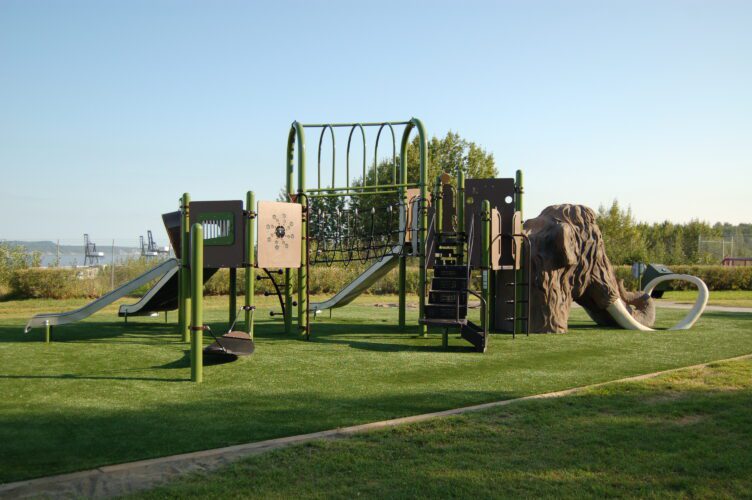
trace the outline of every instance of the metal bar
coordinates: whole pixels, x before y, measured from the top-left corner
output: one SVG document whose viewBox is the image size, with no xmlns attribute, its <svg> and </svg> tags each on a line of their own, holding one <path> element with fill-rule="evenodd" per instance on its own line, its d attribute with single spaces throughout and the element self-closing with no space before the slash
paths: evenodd
<svg viewBox="0 0 752 500">
<path fill-rule="evenodd" d="M 385 190 L 381 191 L 377 191 L 373 192 L 369 191 L 356 194 L 359 196 L 363 196 L 385 195 L 397 195 L 400 191 L 392 190 Z M 321 193 L 317 194 L 313 194 L 308 196 L 308 198 L 319 198 L 336 197 L 340 197 L 349 196 L 349 194 L 335 193 Z"/>
<path fill-rule="evenodd" d="M 365 170 L 366 158 L 366 138 L 364 129 L 361 124 L 353 124 L 350 131 L 348 138 L 346 157 L 346 184 L 349 189 L 350 185 L 350 171 L 349 164 L 350 154 L 352 135 L 356 128 L 359 128 L 361 132 L 362 142 L 362 152 L 363 160 L 362 158 L 363 167 Z"/>
<path fill-rule="evenodd" d="M 419 119 L 413 118 L 411 122 L 417 130 L 419 135 L 419 186 L 420 192 L 419 213 L 420 221 L 418 233 L 418 249 L 424 249 L 427 238 L 427 231 L 428 223 L 427 214 L 428 210 L 427 203 L 427 173 L 428 169 L 427 158 L 427 141 L 425 129 L 423 124 Z M 419 256 L 419 318 L 425 317 L 425 309 L 427 286 L 426 271 L 425 267 L 426 257 L 425 252 L 421 252 Z M 404 150 L 403 179 L 407 176 L 407 157 L 406 159 L 407 142 L 411 126 L 407 125 L 403 137 Z M 427 325 L 421 324 L 419 329 L 423 336 L 427 336 Z"/>
<path fill-rule="evenodd" d="M 359 125 L 365 127 L 377 127 L 386 124 L 394 126 L 410 125 L 415 119 L 408 121 L 396 121 L 374 122 L 346 123 L 347 122 L 339 123 L 310 123 L 300 124 L 301 127 L 306 128 L 311 128 L 332 127 L 336 128 L 345 127 L 351 127 L 354 125 Z"/>
<path fill-rule="evenodd" d="M 377 168 L 378 162 L 378 147 L 381 133 L 385 126 L 388 126 L 390 130 L 392 139 L 393 152 L 392 165 L 393 163 L 392 172 L 392 184 L 396 184 L 396 139 L 393 127 L 390 123 L 383 123 L 379 128 L 377 134 L 375 143 L 374 154 L 374 169 L 375 173 L 374 182 L 378 185 L 378 172 Z"/>
<path fill-rule="evenodd" d="M 491 208 L 489 200 L 483 200 L 482 204 L 481 239 L 481 261 L 482 275 L 481 292 L 484 299 L 481 306 L 481 324 L 485 332 L 488 330 L 489 318 L 488 309 L 487 305 L 490 301 L 489 287 L 491 262 L 490 261 L 490 245 L 491 223 Z"/>
<path fill-rule="evenodd" d="M 234 324 L 236 319 L 237 311 L 237 268 L 229 268 L 229 311 L 228 320 L 229 324 Z"/>
<path fill-rule="evenodd" d="M 287 174 L 287 191 L 290 201 L 296 194 L 296 190 L 294 184 L 294 173 L 295 167 L 294 163 L 296 147 L 297 142 L 297 159 L 299 174 L 304 180 L 305 170 L 305 141 L 303 129 L 303 125 L 298 122 L 293 122 L 288 135 L 287 154 L 286 160 Z M 292 294 L 292 274 L 290 269 L 285 269 L 284 276 L 284 292 L 286 308 L 287 313 L 284 317 L 285 325 L 285 333 L 292 333 L 292 305 L 293 301 Z M 301 245 L 306 244 L 301 238 Z M 298 186 L 298 193 L 301 187 Z"/>
<path fill-rule="evenodd" d="M 301 251 L 301 260 L 297 275 L 297 287 L 298 301 L 297 305 L 298 327 L 303 333 L 307 331 L 307 317 L 306 313 L 308 306 L 307 298 L 308 296 L 307 287 L 308 281 L 307 277 L 306 256 L 308 253 L 308 239 L 300 237 Z M 302 127 L 298 132 L 298 173 L 297 202 L 302 205 L 302 220 L 301 235 L 308 235 L 308 199 L 306 191 L 306 175 L 304 144 L 304 133 Z M 292 308 L 287 308 L 291 315 Z"/>
<path fill-rule="evenodd" d="M 190 334 L 188 317 L 191 306 L 190 273 L 190 268 L 189 263 L 190 257 L 189 253 L 190 241 L 190 197 L 189 193 L 184 193 L 181 202 L 181 267 L 178 275 L 179 285 L 179 300 L 178 321 L 180 334 L 183 342 L 189 342 L 190 338 Z"/>
<path fill-rule="evenodd" d="M 457 233 L 460 234 L 465 232 L 465 172 L 459 167 L 457 167 L 457 201 L 456 205 L 457 227 Z M 457 252 L 460 260 L 464 260 L 464 242 L 458 241 Z"/>
<path fill-rule="evenodd" d="M 199 222 L 192 225 L 190 237 L 191 243 L 190 247 L 191 259 L 192 296 L 191 319 L 191 380 L 198 383 L 202 382 L 203 376 L 203 324 L 203 228 Z M 187 249 L 183 248 L 183 252 L 188 253 Z"/>
<path fill-rule="evenodd" d="M 408 188 L 419 188 L 419 183 L 398 183 L 394 184 L 386 184 L 363 186 L 325 188 L 317 189 L 318 188 L 308 189 L 305 191 L 310 194 L 323 193 L 331 193 L 335 192 L 341 196 L 346 196 L 349 192 L 353 192 L 359 194 L 364 191 L 366 192 L 371 190 L 382 189 L 389 189 L 405 187 Z M 344 193 L 339 193 L 340 191 L 344 191 Z"/>
<path fill-rule="evenodd" d="M 332 126 L 326 126 L 322 128 L 319 140 L 318 149 L 318 188 L 321 189 L 321 158 L 323 138 L 325 133 L 327 129 L 329 129 L 332 142 L 332 187 L 335 183 L 335 169 L 336 153 L 335 138 Z"/>
<path fill-rule="evenodd" d="M 255 198 L 253 191 L 248 191 L 246 198 L 246 208 L 248 215 L 246 219 L 246 256 L 245 260 L 246 264 L 245 269 L 245 307 L 244 316 L 246 331 L 253 340 L 254 333 L 253 316 L 251 307 L 255 305 L 255 234 L 256 229 Z"/>
<path fill-rule="evenodd" d="M 48 319 L 46 322 L 45 320 L 45 327 L 44 342 L 48 344 L 50 343 L 51 339 L 51 333 L 52 327 Z"/>
<path fill-rule="evenodd" d="M 515 301 L 514 308 L 514 313 L 515 321 L 513 327 L 514 334 L 521 333 L 517 318 L 521 317 L 523 312 L 522 301 L 524 296 L 519 288 L 519 283 L 524 282 L 524 276 L 521 264 L 519 269 L 514 270 L 515 278 L 514 297 Z M 515 211 L 520 212 L 521 224 L 522 222 L 523 196 L 524 191 L 523 184 L 523 175 L 522 170 L 517 170 L 515 176 Z M 524 262 L 524 245 L 519 245 L 517 251 L 522 253 L 519 257 L 520 263 Z M 515 232 L 513 227 L 512 232 Z"/>
</svg>

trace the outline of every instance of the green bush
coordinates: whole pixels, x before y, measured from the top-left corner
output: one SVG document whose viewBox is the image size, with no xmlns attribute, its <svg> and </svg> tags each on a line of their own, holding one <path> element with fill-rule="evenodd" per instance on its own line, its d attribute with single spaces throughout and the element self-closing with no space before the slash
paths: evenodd
<svg viewBox="0 0 752 500">
<path fill-rule="evenodd" d="M 98 280 L 86 277 L 80 270 L 61 268 L 31 268 L 18 270 L 14 273 L 10 280 L 11 295 L 16 298 L 47 298 L 58 299 L 81 298 L 93 298 L 104 294 Z"/>
</svg>

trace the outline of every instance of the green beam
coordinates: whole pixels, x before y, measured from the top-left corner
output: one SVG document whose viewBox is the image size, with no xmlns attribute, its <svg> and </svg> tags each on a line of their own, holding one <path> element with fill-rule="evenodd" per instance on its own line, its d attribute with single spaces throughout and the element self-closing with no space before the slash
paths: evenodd
<svg viewBox="0 0 752 500">
<path fill-rule="evenodd" d="M 490 245 L 491 223 L 491 208 L 489 200 L 483 200 L 482 204 L 481 227 L 481 263 L 482 273 L 481 294 L 484 300 L 481 303 L 481 326 L 486 332 L 489 324 L 489 316 L 488 305 L 490 302 L 490 289 L 489 285 L 490 277 Z"/>
<path fill-rule="evenodd" d="M 203 266 L 204 262 L 203 247 L 203 227 L 199 222 L 192 225 L 190 237 L 191 243 L 190 247 L 191 259 L 190 259 L 192 286 L 191 329 L 191 381 L 202 383 L 203 375 Z"/>
<path fill-rule="evenodd" d="M 179 331 L 183 342 L 189 342 L 190 338 L 190 333 L 188 317 L 191 306 L 190 273 L 189 261 L 190 257 L 190 195 L 185 192 L 180 202 L 181 220 L 181 232 L 180 236 L 181 246 L 181 265 L 178 276 L 179 284 L 178 317 Z"/>
<path fill-rule="evenodd" d="M 514 334 L 522 333 L 521 328 L 522 322 L 518 319 L 524 316 L 524 304 L 520 301 L 524 300 L 524 295 L 522 292 L 522 287 L 519 285 L 515 288 L 515 323 L 513 327 Z M 523 181 L 523 174 L 522 170 L 517 170 L 515 177 L 515 210 L 520 212 L 521 222 L 524 221 L 523 216 L 523 196 L 524 192 Z M 516 283 L 524 283 L 524 272 L 522 268 L 525 262 L 524 247 L 521 242 L 520 248 L 517 250 L 520 254 L 520 260 L 521 264 L 520 269 L 516 270 Z"/>
<path fill-rule="evenodd" d="M 248 191 L 246 198 L 246 210 L 248 215 L 246 219 L 246 240 L 245 293 L 245 323 L 246 331 L 252 339 L 254 335 L 253 312 L 250 308 L 255 305 L 255 235 L 256 227 L 255 197 L 253 191 Z"/>
</svg>

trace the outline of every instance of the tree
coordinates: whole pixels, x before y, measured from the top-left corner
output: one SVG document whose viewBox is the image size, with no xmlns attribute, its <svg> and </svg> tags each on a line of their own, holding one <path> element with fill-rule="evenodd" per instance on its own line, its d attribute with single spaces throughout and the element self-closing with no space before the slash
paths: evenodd
<svg viewBox="0 0 752 500">
<path fill-rule="evenodd" d="M 646 261 L 647 251 L 644 239 L 632 215 L 630 206 L 625 211 L 620 207 L 618 201 L 615 199 L 608 210 L 602 204 L 597 211 L 597 222 L 602 233 L 607 253 L 612 264 L 617 265 L 641 261 Z"/>
</svg>

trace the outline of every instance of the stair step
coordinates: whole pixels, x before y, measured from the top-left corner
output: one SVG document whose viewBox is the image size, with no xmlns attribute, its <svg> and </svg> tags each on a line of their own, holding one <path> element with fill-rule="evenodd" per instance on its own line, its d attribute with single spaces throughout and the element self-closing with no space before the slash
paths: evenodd
<svg viewBox="0 0 752 500">
<path fill-rule="evenodd" d="M 465 318 L 460 318 L 459 320 L 453 319 L 441 319 L 423 318 L 419 320 L 419 324 L 422 324 L 430 326 L 437 326 L 446 328 L 449 327 L 461 327 L 469 321 Z"/>
<path fill-rule="evenodd" d="M 433 277 L 431 284 L 431 290 L 456 291 L 463 291 L 467 290 L 467 280 L 468 279 L 464 278 Z"/>
<path fill-rule="evenodd" d="M 429 304 L 443 304 L 456 305 L 458 296 L 459 296 L 459 305 L 467 305 L 467 292 L 457 291 L 431 290 L 429 293 Z"/>
<path fill-rule="evenodd" d="M 467 306 L 465 305 L 458 308 L 453 304 L 426 304 L 424 311 L 425 320 L 426 319 L 457 320 L 466 318 L 467 314 Z"/>
<path fill-rule="evenodd" d="M 459 265 L 434 265 L 434 277 L 438 277 L 443 278 L 443 277 L 454 278 L 466 278 L 468 274 L 468 270 L 467 266 Z"/>
</svg>

